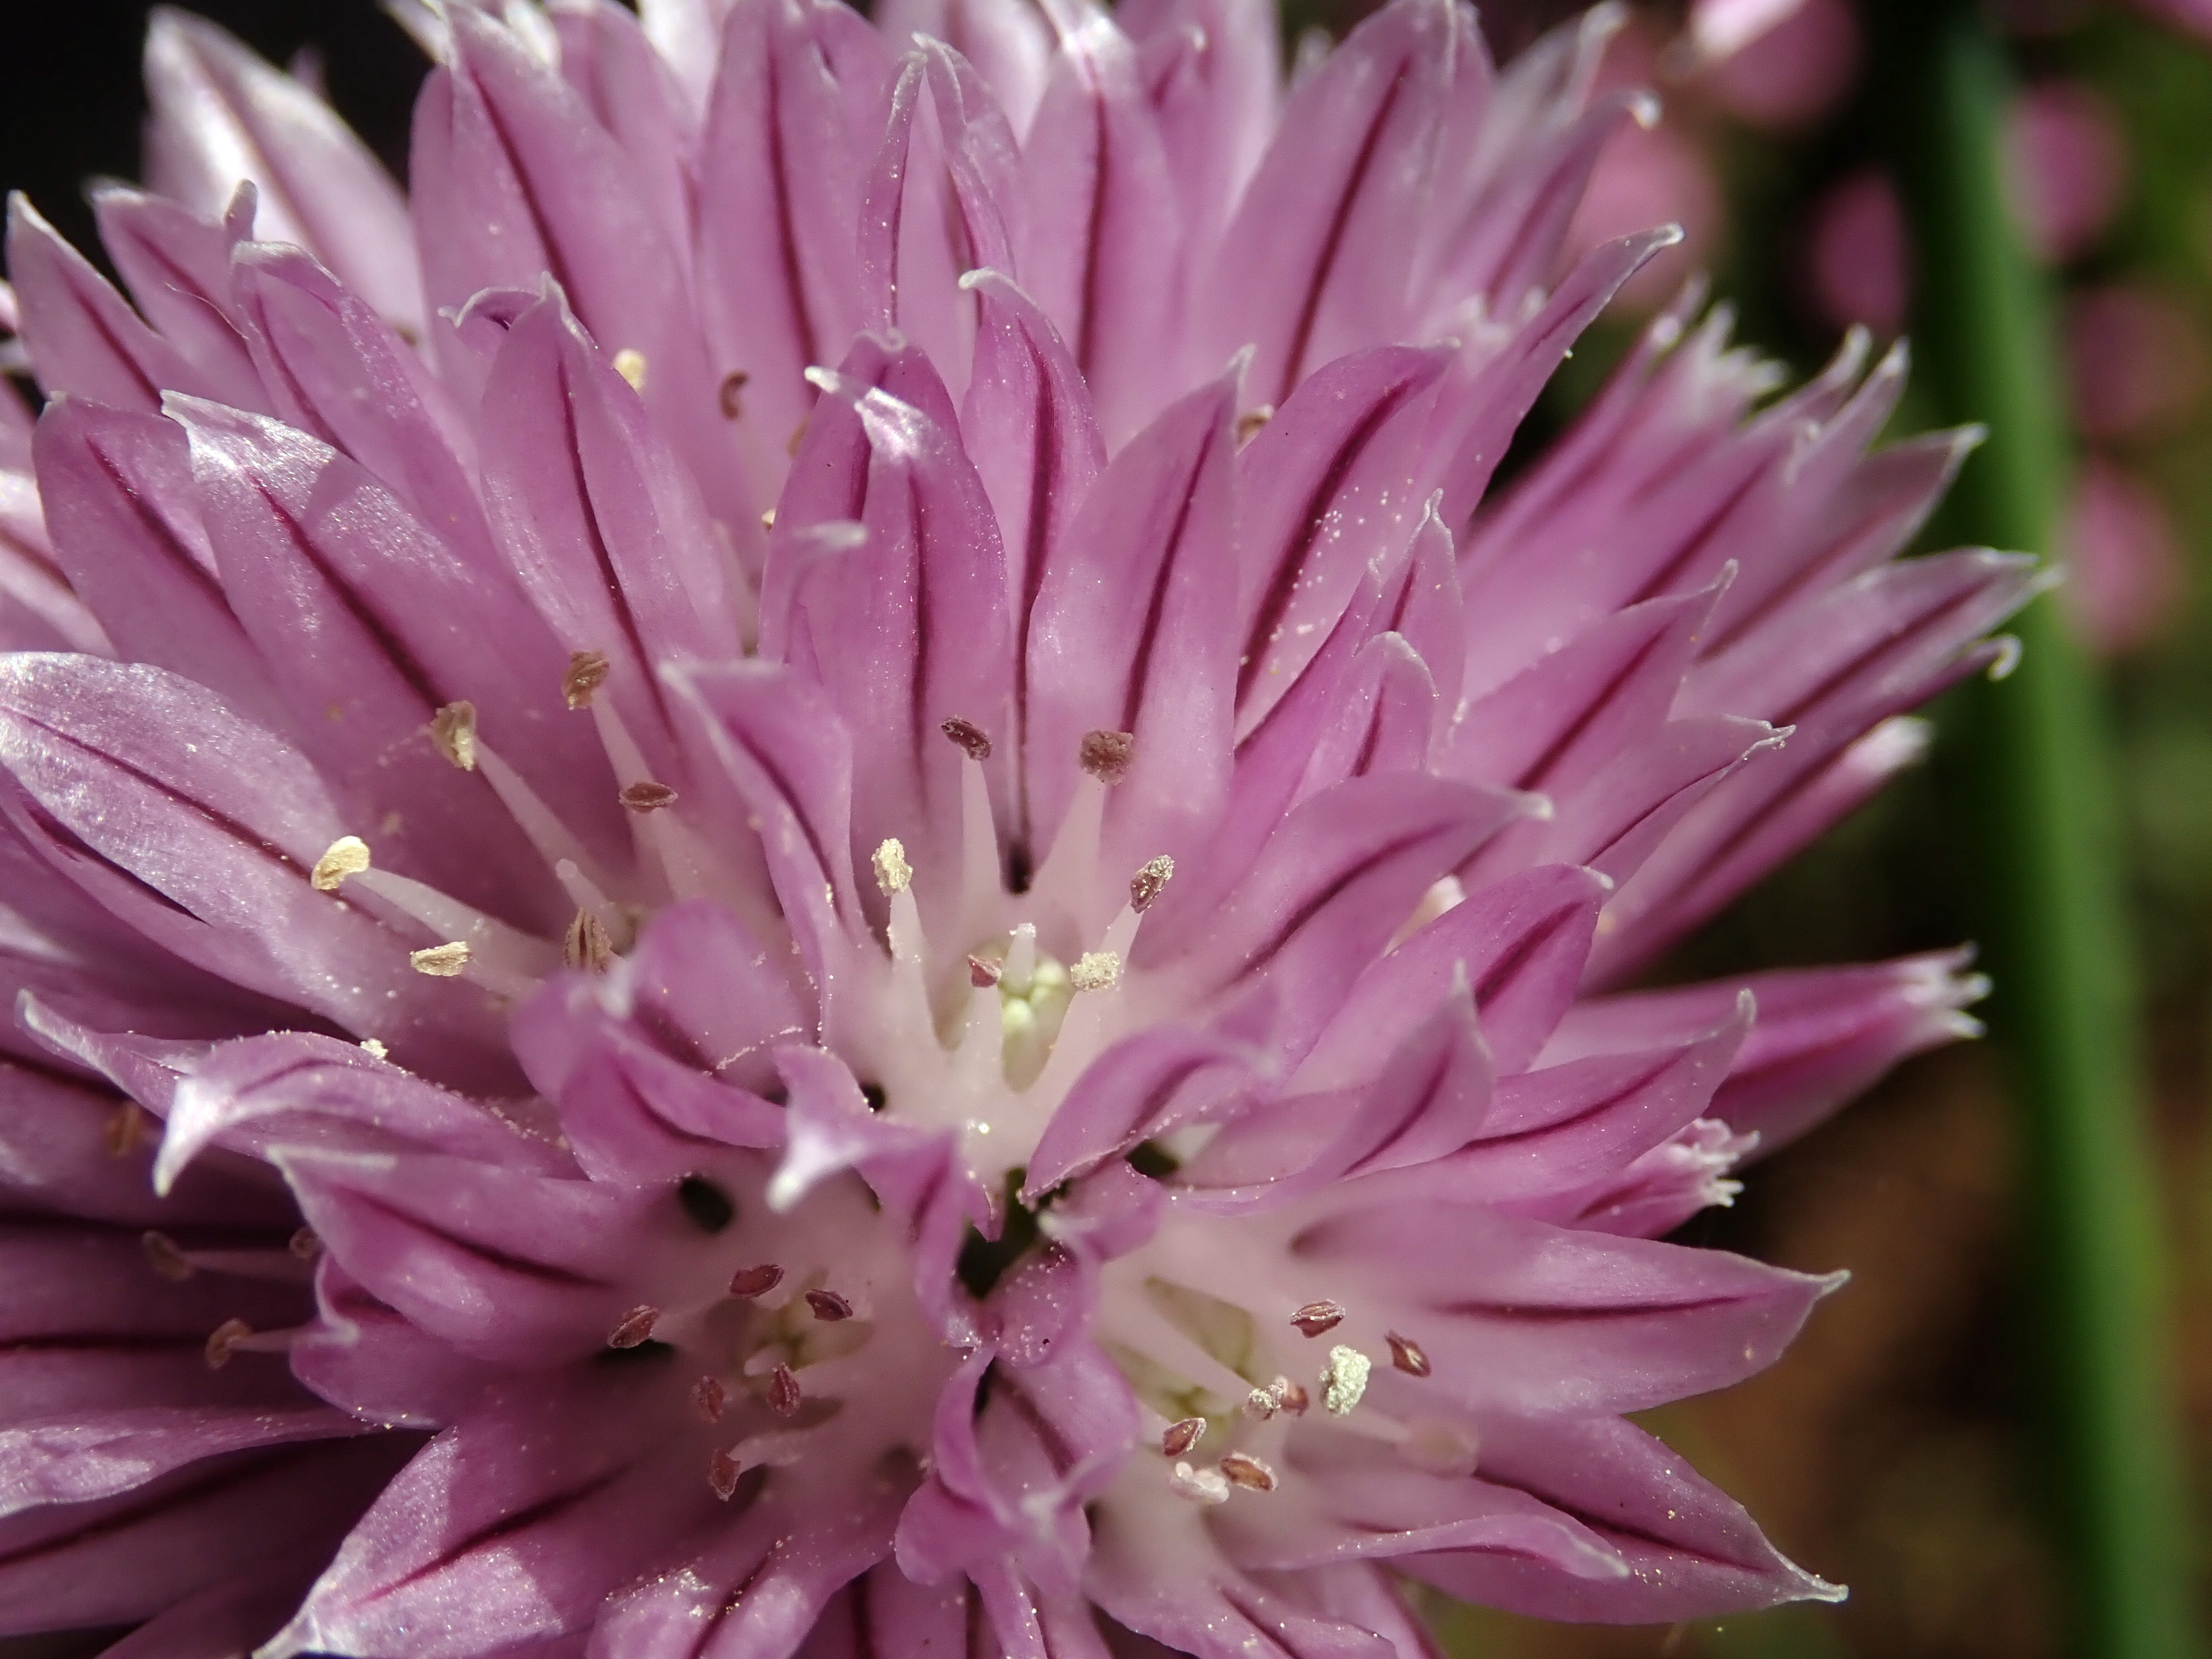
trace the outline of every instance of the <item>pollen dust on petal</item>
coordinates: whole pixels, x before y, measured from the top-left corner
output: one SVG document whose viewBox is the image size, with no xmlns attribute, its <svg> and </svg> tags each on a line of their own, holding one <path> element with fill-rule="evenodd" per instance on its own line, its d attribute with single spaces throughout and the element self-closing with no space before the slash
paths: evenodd
<svg viewBox="0 0 2212 1659">
<path fill-rule="evenodd" d="M 410 963 L 416 972 L 433 977 L 458 977 L 466 970 L 471 957 L 471 948 L 465 942 L 454 941 L 410 952 Z"/>
<path fill-rule="evenodd" d="M 445 705 L 437 710 L 428 726 L 434 744 L 448 761 L 463 771 L 473 771 L 477 764 L 477 711 L 472 702 L 465 700 Z"/>
<path fill-rule="evenodd" d="M 364 872 L 372 866 L 371 848 L 358 836 L 345 836 L 332 842 L 316 862 L 311 873 L 311 884 L 318 891 L 336 892 L 347 877 Z"/>
</svg>

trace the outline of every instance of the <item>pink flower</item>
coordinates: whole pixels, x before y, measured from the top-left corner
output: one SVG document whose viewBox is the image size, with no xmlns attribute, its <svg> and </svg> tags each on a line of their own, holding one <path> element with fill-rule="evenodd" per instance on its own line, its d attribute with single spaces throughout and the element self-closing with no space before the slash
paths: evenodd
<svg viewBox="0 0 2212 1659">
<path fill-rule="evenodd" d="M 2093 246 L 2119 206 L 2127 172 L 2126 150 L 2113 114 L 2102 98 L 2089 86 L 2048 81 L 2022 92 L 2009 112 L 2004 137 L 2007 184 L 2014 212 L 2039 256 L 2057 263 L 2071 260 Z"/>
<path fill-rule="evenodd" d="M 1807 285 L 1812 306 L 1821 319 L 1839 329 L 1860 324 L 1884 335 L 1895 335 L 1903 325 L 1910 296 L 1908 253 L 1904 214 L 1893 184 L 1885 174 L 1870 170 L 1855 173 L 1831 187 L 1812 207 L 1803 245 Z"/>
<path fill-rule="evenodd" d="M 2184 586 L 2181 560 L 2172 519 L 2158 496 L 2110 460 L 2092 457 L 2084 464 L 2068 509 L 2065 535 L 2068 580 L 2060 591 L 2075 625 L 2092 648 L 2105 655 L 2127 651 L 2152 639 L 2170 618 Z"/>
<path fill-rule="evenodd" d="M 2203 398 L 2212 369 L 2202 328 L 2183 302 L 2155 288 L 2142 283 L 2116 283 L 2077 290 L 2069 296 L 2064 320 L 2065 345 L 2075 422 L 2087 438 L 2106 442 L 2154 435 L 2187 417 Z"/>
<path fill-rule="evenodd" d="M 1840 1591 L 1784 1561 L 1737 1507 L 1623 1416 L 1764 1366 L 1834 1283 L 1654 1240 L 1902 1055 L 1961 1034 L 1977 986 L 1954 956 L 1654 993 L 1606 993 L 1912 758 L 1911 705 L 2004 654 L 1984 636 L 2037 582 L 2024 561 L 1977 552 L 1894 562 L 1959 459 L 1955 434 L 1869 453 L 1904 373 L 1855 335 L 1830 371 L 1789 395 L 1686 295 L 1562 444 L 1491 489 L 1508 440 L 1579 329 L 1668 234 L 1605 245 L 1553 280 L 1580 184 L 1627 100 L 1584 99 L 1596 34 L 1573 28 L 1493 71 L 1464 8 L 1395 0 L 1284 93 L 1257 0 L 1145 0 L 1116 11 L 890 0 L 878 27 L 819 2 L 561 3 L 408 14 L 434 49 L 404 204 L 324 106 L 206 25 L 163 13 L 150 43 L 155 195 L 106 188 L 99 215 L 136 311 L 18 202 L 8 258 L 46 412 L 8 415 L 0 878 L 23 1028 L 3 1040 L 0 1632 L 144 1623 L 112 1654 L 789 1656 L 1420 1653 L 1392 1571 L 1528 1613 L 1657 1622 Z"/>
</svg>

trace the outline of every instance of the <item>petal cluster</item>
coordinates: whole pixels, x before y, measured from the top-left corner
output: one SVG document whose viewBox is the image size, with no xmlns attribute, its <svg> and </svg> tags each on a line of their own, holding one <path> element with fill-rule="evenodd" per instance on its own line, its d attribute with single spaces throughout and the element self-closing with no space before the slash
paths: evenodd
<svg viewBox="0 0 2212 1659">
<path fill-rule="evenodd" d="M 872 22 L 830 0 L 558 0 L 397 8 L 431 54 L 404 198 L 317 96 L 196 19 L 156 14 L 147 191 L 103 185 L 94 205 L 127 300 L 18 198 L 9 210 L 8 317 L 47 403 L 0 408 L 0 958 L 21 1018 L 0 1041 L 0 1632 L 138 1624 L 111 1653 L 620 1657 L 1422 1654 L 1407 1582 L 1540 1616 L 1651 1623 L 1842 1593 L 1783 1559 L 1739 1508 L 1625 1417 L 1763 1368 L 1835 1283 L 1658 1240 L 1904 1055 L 1972 1030 L 1964 954 L 1650 992 L 1616 988 L 1917 755 L 1914 705 L 2008 654 L 1987 633 L 2039 585 L 2027 561 L 1977 550 L 1899 561 L 1972 434 L 1875 447 L 1905 373 L 1859 340 L 1786 396 L 1692 286 L 1563 440 L 1496 482 L 1521 421 L 1581 330 L 1669 232 L 1560 258 L 1583 177 L 1640 99 L 1589 96 L 1601 13 L 1498 69 L 1456 0 L 1396 0 L 1286 78 L 1259 0 L 885 0 Z"/>
</svg>

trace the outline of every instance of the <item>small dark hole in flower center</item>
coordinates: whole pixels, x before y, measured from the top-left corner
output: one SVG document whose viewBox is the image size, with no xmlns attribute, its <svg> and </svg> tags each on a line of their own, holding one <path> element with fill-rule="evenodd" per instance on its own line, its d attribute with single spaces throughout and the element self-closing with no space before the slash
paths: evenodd
<svg viewBox="0 0 2212 1659">
<path fill-rule="evenodd" d="M 1006 1273 L 1036 1243 L 1039 1237 L 1038 1215 L 1059 1197 L 1064 1188 L 1056 1188 L 1042 1195 L 1035 1211 L 1020 1202 L 1018 1195 L 1025 1177 L 1025 1169 L 1017 1168 L 1006 1173 L 1005 1193 L 1006 1218 L 998 1239 L 989 1239 L 971 1225 L 957 1261 L 956 1271 L 963 1285 L 979 1300 L 987 1297 Z"/>
<path fill-rule="evenodd" d="M 1034 872 L 1030 850 L 1024 842 L 1017 840 L 1009 846 L 1006 855 L 1006 881 L 1008 890 L 1016 895 L 1026 893 L 1031 885 Z"/>
<path fill-rule="evenodd" d="M 643 1362 L 661 1363 L 673 1358 L 678 1351 L 672 1345 L 657 1339 L 648 1338 L 630 1346 L 622 1347 L 607 1346 L 594 1353 L 592 1363 L 608 1367 L 629 1367 Z"/>
<path fill-rule="evenodd" d="M 1158 1141 L 1147 1140 L 1140 1143 L 1127 1154 L 1127 1161 L 1138 1173 L 1152 1180 L 1162 1180 L 1179 1169 L 1181 1162 Z"/>
<path fill-rule="evenodd" d="M 870 1111 L 879 1113 L 884 1110 L 887 1103 L 887 1094 L 883 1085 L 876 1083 L 868 1083 L 861 1085 L 861 1091 Z"/>
<path fill-rule="evenodd" d="M 735 1218 L 735 1206 L 732 1199 L 714 1182 L 701 1175 L 685 1176 L 678 1187 L 678 1199 L 689 1219 L 707 1234 L 716 1234 L 726 1228 Z"/>
</svg>

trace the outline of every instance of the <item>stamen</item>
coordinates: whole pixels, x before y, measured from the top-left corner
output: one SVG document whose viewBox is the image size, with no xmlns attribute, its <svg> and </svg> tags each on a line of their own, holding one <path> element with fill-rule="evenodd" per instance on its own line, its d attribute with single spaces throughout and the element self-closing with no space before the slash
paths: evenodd
<svg viewBox="0 0 2212 1659">
<path fill-rule="evenodd" d="M 103 1139 L 109 1154 L 117 1158 L 126 1157 L 142 1143 L 150 1120 L 149 1115 L 134 1101 L 126 1100 L 119 1103 L 111 1114 L 103 1129 Z"/>
<path fill-rule="evenodd" d="M 1390 1349 L 1394 1368 L 1417 1378 L 1425 1378 L 1431 1374 L 1431 1363 L 1419 1345 L 1392 1331 L 1386 1334 L 1386 1340 Z"/>
<path fill-rule="evenodd" d="M 194 1266 L 174 1240 L 166 1234 L 156 1231 L 148 1231 L 142 1237 L 142 1247 L 149 1266 L 161 1277 L 173 1283 L 185 1282 L 194 1275 Z"/>
<path fill-rule="evenodd" d="M 387 1046 L 380 1040 L 373 1036 L 360 1040 L 358 1046 L 373 1058 L 380 1060 L 387 1059 L 390 1053 Z"/>
<path fill-rule="evenodd" d="M 988 759 L 993 750 L 992 740 L 980 727 L 963 718 L 955 716 L 943 721 L 940 729 L 945 736 L 960 748 L 971 758 L 980 763 Z"/>
<path fill-rule="evenodd" d="M 1120 783 L 1127 775 L 1133 757 L 1133 736 L 1130 732 L 1096 729 L 1085 734 L 1080 742 L 1078 758 L 1084 771 L 1110 786 Z"/>
<path fill-rule="evenodd" d="M 648 362 L 644 354 L 634 348 L 623 348 L 614 355 L 611 367 L 634 390 L 641 393 L 645 388 L 648 370 Z"/>
<path fill-rule="evenodd" d="M 791 458 L 795 459 L 805 440 L 810 424 L 811 416 L 802 416 L 792 431 L 787 442 L 787 453 Z"/>
<path fill-rule="evenodd" d="M 1280 1401 L 1271 1389 L 1253 1389 L 1239 1409 L 1250 1420 L 1263 1422 L 1271 1419 L 1280 1410 Z"/>
<path fill-rule="evenodd" d="M 690 1398 L 695 1409 L 703 1420 L 711 1423 L 719 1422 L 723 1415 L 726 1402 L 726 1390 L 720 1380 L 710 1375 L 702 1375 L 693 1385 Z"/>
<path fill-rule="evenodd" d="M 579 909 L 564 935 L 563 959 L 570 969 L 586 969 L 594 973 L 605 974 L 615 957 L 611 941 L 605 927 L 589 909 Z"/>
<path fill-rule="evenodd" d="M 744 1467 L 726 1449 L 717 1447 L 711 1452 L 708 1465 L 708 1480 L 710 1486 L 719 1499 L 726 1502 L 732 1498 Z"/>
<path fill-rule="evenodd" d="M 649 1305 L 641 1304 L 626 1314 L 609 1334 L 606 1344 L 610 1348 L 625 1350 L 637 1347 L 650 1338 L 659 1315 L 658 1310 Z"/>
<path fill-rule="evenodd" d="M 1188 1417 L 1171 1424 L 1163 1434 L 1160 1443 L 1163 1455 L 1170 1458 L 1181 1458 L 1200 1442 L 1208 1427 L 1204 1417 Z"/>
<path fill-rule="evenodd" d="M 311 884 L 318 891 L 336 892 L 347 877 L 364 871 L 371 866 L 371 852 L 367 843 L 356 836 L 345 836 L 332 842 L 314 865 L 311 873 Z"/>
<path fill-rule="evenodd" d="M 243 1319 L 234 1317 L 222 1322 L 208 1338 L 204 1348 L 205 1361 L 211 1370 L 221 1370 L 229 1363 L 240 1344 L 253 1334 L 252 1328 Z"/>
<path fill-rule="evenodd" d="M 880 890 L 887 897 L 907 890 L 914 874 L 902 842 L 895 837 L 885 839 L 874 852 L 872 860 L 874 876 Z"/>
<path fill-rule="evenodd" d="M 1273 1492 L 1278 1485 L 1277 1476 L 1270 1466 L 1261 1459 L 1246 1453 L 1232 1451 L 1219 1459 L 1218 1468 L 1227 1480 L 1235 1486 L 1258 1492 Z"/>
<path fill-rule="evenodd" d="M 607 679 L 611 672 L 611 661 L 604 653 L 593 650 L 572 652 L 562 681 L 562 693 L 568 708 L 572 710 L 583 710 L 591 707 L 593 694 Z"/>
<path fill-rule="evenodd" d="M 1180 1495 L 1198 1504 L 1216 1504 L 1225 1502 L 1230 1495 L 1230 1484 L 1226 1476 L 1215 1468 L 1194 1469 L 1188 1462 L 1178 1462 L 1170 1477 L 1170 1488 Z"/>
<path fill-rule="evenodd" d="M 1271 1392 L 1274 1393 L 1283 1411 L 1293 1416 L 1303 1416 L 1310 1408 L 1311 1401 L 1308 1391 L 1301 1385 L 1279 1376 L 1271 1387 Z"/>
<path fill-rule="evenodd" d="M 619 792 L 622 804 L 633 811 L 641 814 L 664 809 L 672 805 L 678 799 L 678 793 L 669 786 L 652 780 L 640 780 L 626 786 Z"/>
<path fill-rule="evenodd" d="M 1086 992 L 1110 989 L 1117 983 L 1121 969 L 1121 960 L 1117 953 L 1109 950 L 1084 953 L 1069 970 L 1069 981 L 1077 992 Z"/>
<path fill-rule="evenodd" d="M 779 1364 L 772 1373 L 766 1401 L 775 1414 L 788 1418 L 795 1415 L 803 1403 L 804 1397 L 800 1386 L 787 1364 Z"/>
<path fill-rule="evenodd" d="M 477 764 L 477 712 L 472 702 L 464 700 L 438 708 L 428 726 L 434 744 L 447 759 L 463 771 L 474 771 Z"/>
<path fill-rule="evenodd" d="M 539 857 L 574 895 L 574 883 L 561 871 L 564 864 L 579 872 L 593 868 L 593 861 L 578 837 L 479 734 L 475 750 L 478 770 Z M 584 877 L 583 880 L 594 885 L 595 902 L 604 903 L 604 895 L 596 893 L 596 877 Z"/>
<path fill-rule="evenodd" d="M 784 1279 L 784 1270 L 778 1265 L 771 1263 L 740 1269 L 731 1279 L 728 1288 L 730 1295 L 744 1298 L 757 1298 L 774 1290 Z"/>
<path fill-rule="evenodd" d="M 1372 1363 L 1369 1357 L 1355 1348 L 1340 1345 L 1330 1349 L 1327 1370 L 1322 1375 L 1322 1404 L 1332 1415 L 1345 1416 L 1356 1407 L 1364 1393 Z"/>
<path fill-rule="evenodd" d="M 852 1304 L 842 1295 L 827 1290 L 817 1289 L 805 1291 L 805 1298 L 816 1319 L 824 1322 L 836 1322 L 849 1319 L 854 1312 Z"/>
<path fill-rule="evenodd" d="M 303 1225 L 295 1231 L 288 1241 L 287 1249 L 293 1256 L 302 1261 L 312 1261 L 322 1255 L 323 1244 L 319 1236 L 309 1227 Z"/>
<path fill-rule="evenodd" d="M 742 392 L 750 379 L 747 371 L 735 370 L 726 375 L 720 384 L 718 395 L 719 406 L 725 419 L 734 421 L 743 417 Z"/>
<path fill-rule="evenodd" d="M 773 530 L 775 520 L 775 509 L 772 507 L 763 510 L 760 515 L 760 522 L 764 532 Z"/>
<path fill-rule="evenodd" d="M 1233 430 L 1236 441 L 1240 447 L 1248 443 L 1272 420 L 1275 412 L 1273 404 L 1262 404 L 1238 414 L 1234 422 Z"/>
<path fill-rule="evenodd" d="M 979 989 L 988 988 L 997 986 L 1000 981 L 1004 969 L 999 963 L 970 954 L 968 958 L 971 987 Z"/>
<path fill-rule="evenodd" d="M 458 977 L 466 971 L 471 951 L 465 942 L 453 941 L 410 952 L 410 963 L 416 972 L 433 977 Z"/>
<path fill-rule="evenodd" d="M 466 945 L 469 952 L 441 967 L 435 956 L 426 964 L 422 951 L 412 954 L 417 971 L 453 977 L 464 972 L 489 991 L 509 996 L 528 995 L 555 967 L 556 953 L 546 939 L 525 933 L 428 884 L 386 870 L 371 868 L 349 878 L 353 888 L 410 920 L 446 945 Z"/>
<path fill-rule="evenodd" d="M 1341 1304 L 1324 1298 L 1303 1305 L 1291 1317 L 1290 1321 L 1306 1338 L 1316 1338 L 1334 1328 L 1346 1317 L 1346 1310 Z"/>
<path fill-rule="evenodd" d="M 1148 861 L 1132 879 L 1130 884 L 1130 902 L 1132 909 L 1141 915 L 1153 904 L 1166 887 L 1174 872 L 1174 861 L 1170 855 L 1161 854 Z"/>
</svg>

